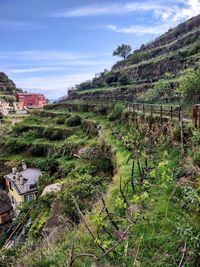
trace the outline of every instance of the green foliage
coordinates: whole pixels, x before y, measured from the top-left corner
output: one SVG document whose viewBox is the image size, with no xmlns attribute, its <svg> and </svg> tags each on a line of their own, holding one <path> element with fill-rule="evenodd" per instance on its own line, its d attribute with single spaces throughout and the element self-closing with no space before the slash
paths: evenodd
<svg viewBox="0 0 200 267">
<path fill-rule="evenodd" d="M 110 113 L 108 117 L 109 121 L 114 121 L 121 118 L 124 108 L 125 107 L 121 104 L 116 104 L 114 107 L 114 111 L 113 109 L 112 113 Z"/>
<path fill-rule="evenodd" d="M 43 132 L 42 136 L 43 136 L 48 139 L 52 141 L 61 140 L 65 139 L 65 131 L 62 130 L 64 129 L 55 129 L 50 127 L 46 129 Z"/>
<path fill-rule="evenodd" d="M 32 146 L 30 149 L 29 153 L 33 156 L 35 156 L 42 157 L 47 155 L 48 150 L 46 146 L 38 145 L 34 145 L 36 146 Z"/>
<path fill-rule="evenodd" d="M 74 173 L 73 178 L 74 182 L 72 186 L 68 188 L 63 191 L 61 199 L 62 199 L 63 207 L 67 216 L 73 221 L 77 223 L 78 221 L 79 223 L 79 216 L 73 202 L 73 197 L 75 197 L 76 198 L 81 209 L 82 210 L 88 209 L 91 205 L 91 204 L 90 200 L 93 199 L 93 202 L 98 193 L 104 190 L 104 183 L 108 182 L 108 181 L 105 177 L 93 176 L 89 174 L 78 174 Z"/>
<path fill-rule="evenodd" d="M 188 101 L 199 101 L 200 97 L 200 69 L 199 65 L 196 69 L 188 70 L 181 80 L 180 83 L 179 93 Z"/>
<path fill-rule="evenodd" d="M 124 75 L 122 76 L 121 76 L 119 80 L 120 84 L 125 85 L 126 85 L 130 84 L 130 80 L 129 80 L 128 76 Z"/>
<path fill-rule="evenodd" d="M 153 52 L 147 51 L 134 51 L 133 54 L 131 54 L 128 58 L 129 61 L 133 64 L 137 64 L 142 61 L 150 59 L 154 54 L 156 52 L 152 51 Z"/>
<path fill-rule="evenodd" d="M 67 125 L 71 127 L 75 126 L 79 126 L 80 125 L 82 121 L 80 116 L 76 115 L 72 117 L 67 120 Z"/>
<path fill-rule="evenodd" d="M 0 266 L 5 267 L 9 267 L 14 264 L 16 257 L 17 259 L 20 255 L 20 247 L 16 246 L 13 246 L 13 247 L 9 249 L 5 249 L 0 251 Z"/>
<path fill-rule="evenodd" d="M 49 213 L 48 212 L 44 212 L 38 216 L 31 227 L 30 232 L 29 230 L 29 234 L 30 238 L 35 239 L 42 238 L 41 233 L 44 226 L 49 216 Z"/>
<path fill-rule="evenodd" d="M 163 81 L 165 80 L 161 80 L 155 84 L 153 88 L 149 89 L 144 95 L 143 99 L 145 102 L 156 103 L 154 102 L 159 102 L 163 101 L 168 103 L 172 102 L 172 100 L 174 96 L 174 92 L 172 84 L 169 82 Z"/>
<path fill-rule="evenodd" d="M 17 143 L 16 140 L 17 139 L 11 138 L 10 137 L 6 143 L 7 152 L 11 153 L 14 152 L 18 153 L 19 151 L 19 153 L 24 150 L 25 146 L 25 145 L 21 143 Z"/>
<path fill-rule="evenodd" d="M 116 83 L 118 81 L 118 77 L 117 73 L 114 73 L 109 75 L 105 78 L 107 79 L 105 80 L 108 85 L 110 85 Z"/>
<path fill-rule="evenodd" d="M 183 165 L 185 160 L 180 160 L 179 137 L 177 123 L 177 142 L 169 144 L 162 133 L 162 126 L 155 120 L 140 121 L 136 125 L 134 113 L 123 112 L 124 107 L 115 105 L 112 115 L 117 122 L 111 124 L 106 116 L 98 116 L 89 113 L 80 115 L 89 118 L 93 123 L 102 124 L 104 144 L 93 146 L 98 142 L 90 139 L 86 129 L 84 133 L 88 139 L 84 145 L 90 152 L 90 156 L 70 159 L 68 155 L 73 155 L 80 148 L 76 146 L 74 136 L 69 140 L 69 144 L 65 142 L 61 146 L 50 142 L 46 145 L 49 157 L 45 158 L 47 154 L 37 159 L 44 170 L 49 171 L 52 167 L 54 175 L 45 174 L 39 183 L 41 193 L 42 188 L 56 179 L 62 178 L 63 190 L 56 196 L 61 198 L 62 206 L 67 217 L 66 221 L 70 220 L 76 223 L 80 222 L 79 215 L 73 201 L 74 196 L 82 212 L 86 214 L 85 218 L 95 235 L 95 241 L 90 237 L 84 227 L 64 228 L 60 235 L 55 237 L 55 241 L 50 249 L 42 246 L 43 251 L 29 251 L 30 258 L 22 259 L 23 264 L 29 266 L 63 266 L 68 264 L 71 248 L 70 243 L 75 245 L 74 255 L 89 253 L 96 255 L 102 254 L 97 245 L 102 244 L 104 249 L 108 249 L 119 240 L 118 235 L 125 230 L 130 223 L 134 221 L 134 226 L 130 228 L 128 234 L 109 256 L 103 258 L 98 264 L 105 266 L 120 266 L 124 264 L 128 266 L 178 266 L 184 251 L 184 246 L 186 242 L 185 258 L 188 266 L 195 266 L 199 253 L 199 190 L 191 186 L 180 188 L 177 179 L 186 175 Z M 50 215 L 50 208 L 55 198 L 55 195 L 43 198 L 38 198 L 37 202 L 31 203 L 32 207 L 31 216 L 33 223 L 31 228 L 30 235 L 36 245 L 40 239 L 43 228 Z M 119 190 L 119 174 L 122 179 L 122 189 L 131 177 L 132 160 L 138 157 L 142 166 L 144 159 L 148 158 L 147 174 L 143 182 L 141 180 L 136 161 L 133 178 L 134 184 L 134 191 L 129 183 L 125 192 L 128 204 L 124 200 Z M 107 207 L 112 217 L 117 224 L 120 230 L 113 229 L 110 219 L 102 220 L 106 214 L 97 200 L 106 190 L 111 178 L 113 170 L 112 163 L 115 159 L 117 173 L 114 178 L 112 184 L 109 188 L 105 198 Z M 191 145 L 198 148 L 200 141 L 199 133 L 189 126 L 184 126 L 184 138 L 189 141 Z M 95 263 L 92 258 L 83 257 L 75 262 L 76 266 L 91 266 Z M 103 231 L 103 227 L 110 231 L 111 235 Z M 77 131 L 77 138 L 83 138 Z M 97 227 L 101 228 L 97 237 Z M 111 152 L 111 146 L 115 153 Z M 93 214 L 89 213 L 93 208 Z"/>
<path fill-rule="evenodd" d="M 117 56 L 121 57 L 125 60 L 131 52 L 132 50 L 131 46 L 126 44 L 122 44 L 122 45 L 117 47 L 117 49 L 113 51 L 113 56 Z"/>
<path fill-rule="evenodd" d="M 65 118 L 63 117 L 61 117 L 57 119 L 56 123 L 59 125 L 61 125 L 65 124 Z"/>
</svg>

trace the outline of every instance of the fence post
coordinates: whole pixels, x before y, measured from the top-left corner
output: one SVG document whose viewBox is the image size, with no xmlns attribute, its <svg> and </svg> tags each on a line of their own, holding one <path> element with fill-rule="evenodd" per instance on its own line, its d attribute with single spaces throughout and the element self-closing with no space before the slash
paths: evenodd
<svg viewBox="0 0 200 267">
<path fill-rule="evenodd" d="M 198 104 L 198 110 L 197 114 L 198 118 L 198 128 L 200 128 L 200 106 Z"/>
<path fill-rule="evenodd" d="M 151 118 L 153 115 L 153 106 L 151 104 Z"/>
<path fill-rule="evenodd" d="M 145 105 L 143 103 L 143 113 L 145 113 Z"/>
<path fill-rule="evenodd" d="M 183 117 L 182 108 L 181 106 L 179 110 L 180 124 L 180 128 L 181 142 L 181 157 L 185 156 L 184 155 L 184 146 L 183 131 Z"/>
<path fill-rule="evenodd" d="M 179 105 L 179 122 L 181 119 L 181 107 Z"/>
<path fill-rule="evenodd" d="M 197 127 L 197 105 L 196 107 L 194 104 L 193 109 L 192 119 L 196 129 Z"/>
<path fill-rule="evenodd" d="M 160 115 L 161 125 L 162 123 L 163 111 L 162 106 L 161 104 L 160 109 Z"/>
<path fill-rule="evenodd" d="M 173 116 L 173 107 L 171 105 L 170 112 L 170 116 L 172 122 Z"/>
</svg>

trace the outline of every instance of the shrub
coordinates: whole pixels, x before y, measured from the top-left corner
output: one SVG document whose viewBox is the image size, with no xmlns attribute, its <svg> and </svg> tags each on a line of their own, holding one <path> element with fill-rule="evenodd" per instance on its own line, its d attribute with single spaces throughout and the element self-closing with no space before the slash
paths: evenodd
<svg viewBox="0 0 200 267">
<path fill-rule="evenodd" d="M 59 125 L 65 124 L 65 118 L 61 117 L 57 119 L 56 123 Z"/>
<path fill-rule="evenodd" d="M 9 153 L 16 152 L 20 152 L 24 151 L 25 147 L 25 145 L 21 143 L 16 142 L 16 139 L 13 138 L 9 139 L 6 143 L 6 148 L 7 152 L 11 152 Z"/>
<path fill-rule="evenodd" d="M 54 130 L 53 130 L 52 134 L 49 136 L 49 140 L 55 141 L 60 140 L 66 139 L 65 138 L 65 136 L 63 132 L 58 129 Z"/>
<path fill-rule="evenodd" d="M 185 74 L 180 83 L 180 86 L 179 91 L 186 100 L 190 100 L 192 99 L 198 101 L 199 101 L 200 97 L 200 65 L 198 68 L 194 70 L 190 70 Z"/>
<path fill-rule="evenodd" d="M 126 85 L 130 84 L 130 82 L 129 78 L 125 75 L 123 75 L 119 80 L 119 81 L 122 85 Z"/>
<path fill-rule="evenodd" d="M 114 109 L 112 113 L 110 113 L 110 115 L 108 117 L 109 121 L 114 121 L 121 118 L 123 111 L 124 108 L 122 104 L 116 104 L 114 107 Z"/>
<path fill-rule="evenodd" d="M 75 116 L 74 116 L 68 119 L 67 121 L 67 125 L 71 127 L 81 125 L 81 117 L 77 115 Z"/>
<path fill-rule="evenodd" d="M 118 80 L 117 74 L 112 74 L 106 77 L 106 82 L 107 84 L 111 84 L 117 82 Z"/>
<path fill-rule="evenodd" d="M 32 146 L 30 150 L 30 154 L 33 156 L 39 156 L 43 157 L 41 156 L 46 156 L 47 152 L 47 148 L 41 145 L 34 145 L 36 146 Z"/>
<path fill-rule="evenodd" d="M 166 82 L 162 80 L 160 80 L 160 81 L 156 83 L 154 87 L 148 90 L 145 94 L 143 100 L 146 102 L 154 103 L 155 102 L 164 100 L 165 101 L 168 103 L 171 102 L 173 95 L 173 87 L 171 83 L 170 82 Z"/>
<path fill-rule="evenodd" d="M 67 133 L 66 130 L 62 129 L 48 128 L 47 129 L 46 128 L 41 136 L 42 137 L 44 137 L 52 141 L 63 140 L 64 140 L 66 136 L 70 135 L 70 133 Z"/>
<path fill-rule="evenodd" d="M 95 110 L 96 113 L 102 115 L 107 115 L 109 110 L 109 107 L 101 105 L 102 106 L 97 106 Z"/>
</svg>

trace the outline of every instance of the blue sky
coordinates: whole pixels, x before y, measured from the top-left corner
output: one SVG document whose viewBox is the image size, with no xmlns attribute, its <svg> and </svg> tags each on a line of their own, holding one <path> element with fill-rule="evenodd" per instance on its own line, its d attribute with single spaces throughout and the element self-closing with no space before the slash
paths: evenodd
<svg viewBox="0 0 200 267">
<path fill-rule="evenodd" d="M 139 48 L 141 44 L 148 42 L 168 30 L 168 29 L 189 18 L 200 13 L 200 0 L 150 0 L 124 0 L 115 1 L 109 0 L 17 0 L 0 0 L 0 71 L 6 72 L 9 76 L 16 83 L 17 87 L 22 88 L 31 92 L 40 92 L 45 94 L 49 98 L 54 99 L 66 94 L 68 88 L 73 85 L 92 78 L 95 74 L 105 69 L 109 69 L 118 59 L 112 56 L 112 52 L 119 44 L 126 43 L 131 45 L 134 49 Z"/>
</svg>

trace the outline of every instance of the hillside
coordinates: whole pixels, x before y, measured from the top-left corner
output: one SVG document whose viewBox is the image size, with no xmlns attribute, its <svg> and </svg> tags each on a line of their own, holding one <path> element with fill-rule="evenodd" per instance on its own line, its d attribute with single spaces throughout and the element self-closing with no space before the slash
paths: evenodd
<svg viewBox="0 0 200 267">
<path fill-rule="evenodd" d="M 200 105 L 189 111 L 179 105 L 173 105 L 171 102 L 179 101 L 176 90 L 185 78 L 192 83 L 191 91 L 187 92 L 187 97 L 195 96 L 199 97 L 200 69 L 197 67 L 200 55 L 200 15 L 163 34 L 154 41 L 133 52 L 128 58 L 115 64 L 110 71 L 105 71 L 91 81 L 76 86 L 76 90 L 69 92 L 69 101 L 65 99 L 45 106 L 43 110 L 31 110 L 29 115 L 14 124 L 7 120 L 4 128 L 0 124 L 0 164 L 1 168 L 0 185 L 5 195 L 8 191 L 17 207 L 18 216 L 13 220 L 11 229 L 0 234 L 0 267 L 155 267 L 200 267 Z M 42 175 L 32 183 L 27 183 L 28 179 L 20 174 L 25 165 L 25 170 L 38 169 Z M 6 93 L 17 90 L 14 84 L 2 73 L 2 92 Z M 125 103 L 121 101 L 112 104 L 106 100 L 121 100 L 148 102 L 170 102 L 168 104 Z M 24 190 L 34 188 L 34 191 L 17 191 L 18 185 Z M 14 179 L 7 181 L 11 170 Z M 191 114 L 196 119 L 191 121 Z M 189 112 L 186 118 L 185 111 Z"/>
<path fill-rule="evenodd" d="M 148 113 L 142 116 L 119 105 L 114 107 L 110 106 L 87 104 L 58 103 L 47 106 L 45 111 L 34 112 L 30 117 L 19 123 L 1 140 L 0 155 L 2 163 L 2 172 L 9 172 L 8 167 L 19 166 L 21 160 L 26 159 L 27 166 L 40 168 L 44 173 L 39 182 L 38 199 L 23 204 L 20 209 L 21 213 L 14 223 L 14 228 L 20 226 L 26 215 L 29 219 L 19 238 L 15 236 L 16 242 L 13 247 L 0 250 L 0 266 L 24 267 L 53 266 L 60 267 L 125 266 L 129 267 L 138 266 L 144 267 L 149 266 L 185 266 L 198 267 L 200 262 L 199 251 L 199 170 L 200 162 L 199 129 L 195 129 L 190 123 L 185 122 L 183 130 L 184 136 L 184 156 L 181 152 L 180 124 L 176 120 L 164 119 L 160 122 L 160 117 L 152 117 Z M 62 188 L 56 193 L 42 194 L 44 187 L 58 182 Z"/>
<path fill-rule="evenodd" d="M 110 71 L 105 71 L 101 73 L 91 81 L 84 82 L 76 86 L 76 90 L 69 91 L 68 99 L 87 99 L 100 100 L 114 99 L 131 101 L 152 102 L 152 101 L 148 94 L 157 93 L 152 91 L 154 87 L 158 90 L 165 87 L 170 91 L 171 97 L 170 101 L 176 101 L 177 97 L 175 90 L 179 85 L 180 80 L 188 70 L 193 69 L 198 65 L 200 57 L 200 15 L 198 15 L 170 30 L 155 40 L 146 45 L 142 45 L 140 49 L 136 50 L 126 59 L 115 64 Z M 160 100 L 165 102 L 169 101 L 168 97 L 169 91 L 166 94 L 162 95 L 162 99 L 156 99 L 156 101 Z"/>
<path fill-rule="evenodd" d="M 11 101 L 11 102 L 15 99 L 15 95 L 17 91 L 22 91 L 19 89 L 17 89 L 15 83 L 11 80 L 8 77 L 5 73 L 1 72 L 0 73 L 0 99 L 3 99 L 7 101 Z"/>
</svg>

